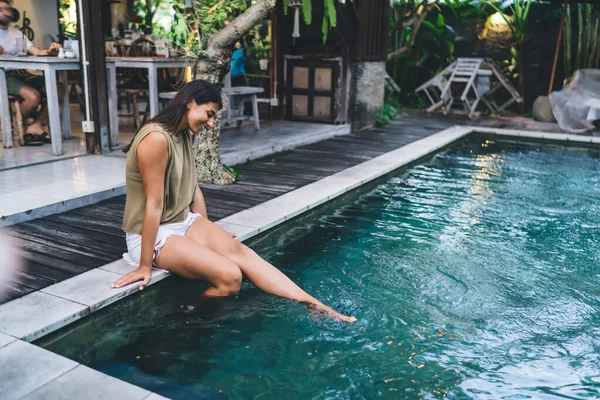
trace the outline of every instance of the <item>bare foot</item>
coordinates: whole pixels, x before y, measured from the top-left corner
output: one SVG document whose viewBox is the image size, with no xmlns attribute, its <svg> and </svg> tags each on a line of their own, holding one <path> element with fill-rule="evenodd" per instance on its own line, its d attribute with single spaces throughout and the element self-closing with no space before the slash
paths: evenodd
<svg viewBox="0 0 600 400">
<path fill-rule="evenodd" d="M 39 135 L 45 132 L 43 128 L 42 124 L 34 122 L 27 127 L 25 133 L 35 135 Z"/>
<path fill-rule="evenodd" d="M 43 130 L 33 129 L 27 128 L 25 132 L 27 134 L 31 134 L 35 136 L 38 136 L 45 132 Z"/>
<path fill-rule="evenodd" d="M 329 307 L 319 303 L 320 304 L 311 304 L 307 305 L 310 311 L 314 313 L 325 314 L 333 319 L 345 322 L 352 323 L 358 320 L 353 316 L 346 316 L 339 313 Z"/>
</svg>

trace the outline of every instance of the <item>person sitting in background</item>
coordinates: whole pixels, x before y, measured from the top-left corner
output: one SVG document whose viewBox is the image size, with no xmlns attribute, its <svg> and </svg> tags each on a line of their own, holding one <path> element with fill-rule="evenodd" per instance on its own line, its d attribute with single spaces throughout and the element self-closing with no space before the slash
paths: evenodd
<svg viewBox="0 0 600 400">
<path fill-rule="evenodd" d="M 230 70 L 231 78 L 231 86 L 247 86 L 246 72 L 244 63 L 245 59 L 243 49 L 242 51 L 240 42 L 235 43 L 236 50 L 233 52 L 232 57 Z"/>
<path fill-rule="evenodd" d="M 61 45 L 53 42 L 48 49 L 40 49 L 33 45 L 29 39 L 20 31 L 9 25 L 15 21 L 15 11 L 12 6 L 11 0 L 0 0 L 0 55 L 17 55 L 23 52 L 38 56 L 57 54 Z M 31 116 L 36 111 L 42 100 L 42 95 L 45 91 L 45 81 L 43 76 L 31 74 L 24 70 L 9 70 L 6 75 L 6 82 L 9 95 L 16 96 L 23 98 L 20 106 L 23 117 Z M 50 135 L 43 130 L 43 124 L 48 116 L 47 106 L 43 103 L 40 112 L 35 116 L 34 120 L 26 129 L 24 139 L 26 145 L 40 145 L 50 142 Z"/>
</svg>

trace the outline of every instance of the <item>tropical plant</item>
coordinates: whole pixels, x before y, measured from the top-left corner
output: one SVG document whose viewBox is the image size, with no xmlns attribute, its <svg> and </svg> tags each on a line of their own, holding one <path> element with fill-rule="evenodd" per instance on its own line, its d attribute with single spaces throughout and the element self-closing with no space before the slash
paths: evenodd
<svg viewBox="0 0 600 400">
<path fill-rule="evenodd" d="M 390 46 L 391 50 L 388 55 L 388 60 L 391 60 L 406 53 L 410 52 L 415 44 L 419 32 L 424 22 L 427 18 L 429 14 L 434 8 L 435 4 L 426 0 L 392 0 L 391 5 L 392 9 L 390 15 L 390 33 L 391 41 Z"/>
<path fill-rule="evenodd" d="M 59 0 L 59 38 L 64 38 L 77 39 L 77 24 L 76 7 L 75 0 Z"/>
<path fill-rule="evenodd" d="M 390 14 L 390 34 L 387 70 L 401 88 L 410 88 L 416 76 L 423 75 L 419 80 L 424 80 L 436 74 L 454 60 L 454 55 L 456 35 L 455 30 L 449 23 L 452 17 L 443 3 L 409 0 L 394 0 Z M 402 102 L 414 105 L 419 99 L 410 89 L 402 92 Z M 452 10 L 457 13 L 468 9 L 469 5 L 457 1 Z M 454 19 L 461 21 L 460 17 Z"/>
<path fill-rule="evenodd" d="M 478 0 L 444 0 L 443 4 L 453 15 L 456 22 L 463 25 L 474 25 L 480 23 L 486 14 L 482 2 Z"/>
<path fill-rule="evenodd" d="M 424 21 L 423 25 L 427 30 L 424 35 L 424 40 L 432 40 L 435 44 L 438 51 L 433 53 L 433 57 L 438 60 L 438 64 L 436 68 L 436 73 L 442 69 L 448 64 L 454 61 L 454 29 L 450 25 L 446 24 L 445 19 L 442 13 L 438 12 L 435 24 L 429 21 Z"/>
<path fill-rule="evenodd" d="M 496 1 L 488 0 L 483 0 L 482 3 L 486 4 L 493 8 L 502 18 L 506 23 L 512 34 L 515 44 L 511 51 L 512 58 L 511 63 L 515 65 L 520 94 L 524 97 L 524 48 L 527 37 L 527 25 L 533 0 L 507 0 L 498 5 Z"/>
<path fill-rule="evenodd" d="M 322 25 L 323 43 L 327 42 L 328 32 L 337 26 L 337 20 L 336 1 L 344 5 L 345 0 L 323 0 L 323 16 Z M 312 0 L 302 0 L 302 13 L 304 21 L 306 25 L 311 25 L 313 16 L 313 5 Z M 284 13 L 287 15 L 289 7 L 289 0 L 284 0 L 283 5 Z"/>
<path fill-rule="evenodd" d="M 264 37 L 261 33 L 261 25 L 255 26 L 250 33 L 252 38 L 251 41 L 252 46 L 247 46 L 251 51 L 255 57 L 253 57 L 257 60 L 262 59 L 270 60 L 271 50 L 271 43 L 270 38 Z"/>
<path fill-rule="evenodd" d="M 563 33 L 563 52 L 565 77 L 569 78 L 575 70 L 583 68 L 596 68 L 600 67 L 600 48 L 599 44 L 600 26 L 600 5 L 586 4 L 567 4 L 565 12 L 565 23 Z M 573 53 L 573 14 L 576 13 L 576 18 L 577 34 L 576 39 L 575 56 Z"/>
<path fill-rule="evenodd" d="M 387 102 L 382 106 L 382 107 L 376 119 L 375 124 L 380 127 L 386 125 L 398 114 L 397 105 Z"/>
</svg>

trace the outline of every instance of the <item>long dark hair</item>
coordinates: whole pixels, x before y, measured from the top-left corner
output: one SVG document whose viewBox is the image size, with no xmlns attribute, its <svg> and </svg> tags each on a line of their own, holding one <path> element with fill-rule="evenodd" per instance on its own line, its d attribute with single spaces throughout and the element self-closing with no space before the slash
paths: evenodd
<svg viewBox="0 0 600 400">
<path fill-rule="evenodd" d="M 198 105 L 204 104 L 212 102 L 217 104 L 220 110 L 222 107 L 222 100 L 219 91 L 211 84 L 207 81 L 203 80 L 195 80 L 183 85 L 171 102 L 153 118 L 148 121 L 143 125 L 154 123 L 162 125 L 167 131 L 175 133 L 184 116 L 187 111 L 187 105 L 189 101 L 193 99 Z M 137 134 L 136 133 L 129 144 L 123 150 L 126 154 L 130 149 Z"/>
</svg>

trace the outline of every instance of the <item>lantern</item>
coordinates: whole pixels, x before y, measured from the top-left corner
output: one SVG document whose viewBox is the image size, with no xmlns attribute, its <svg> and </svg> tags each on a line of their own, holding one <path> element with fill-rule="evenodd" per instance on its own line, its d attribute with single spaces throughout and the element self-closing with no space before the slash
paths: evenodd
<svg viewBox="0 0 600 400">
<path fill-rule="evenodd" d="M 294 22 L 294 28 L 292 36 L 295 38 L 300 37 L 299 24 L 299 11 L 302 6 L 302 0 L 288 0 L 288 6 L 293 8 L 295 9 Z"/>
</svg>

